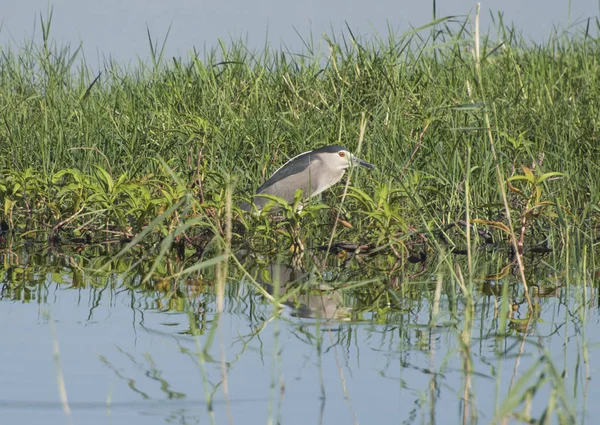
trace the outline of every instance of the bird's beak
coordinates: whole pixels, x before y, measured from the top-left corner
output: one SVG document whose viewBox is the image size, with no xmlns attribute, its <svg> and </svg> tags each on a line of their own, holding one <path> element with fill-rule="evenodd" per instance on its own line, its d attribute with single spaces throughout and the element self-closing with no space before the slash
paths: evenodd
<svg viewBox="0 0 600 425">
<path fill-rule="evenodd" d="M 353 155 L 352 160 L 353 165 L 359 165 L 369 169 L 374 170 L 376 167 L 372 164 L 365 161 L 354 156 Z"/>
</svg>

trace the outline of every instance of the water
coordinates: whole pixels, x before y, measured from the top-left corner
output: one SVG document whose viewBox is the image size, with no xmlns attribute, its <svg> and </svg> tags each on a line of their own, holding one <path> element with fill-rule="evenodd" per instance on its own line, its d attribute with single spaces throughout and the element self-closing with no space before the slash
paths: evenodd
<svg viewBox="0 0 600 425">
<path fill-rule="evenodd" d="M 69 423 L 61 405 L 59 374 L 63 379 L 73 423 L 98 424 L 121 424 L 210 423 L 213 414 L 216 423 L 279 423 L 283 424 L 400 423 L 489 423 L 510 394 L 521 400 L 524 391 L 535 388 L 530 413 L 538 419 L 553 396 L 562 395 L 580 423 L 591 423 L 600 410 L 593 402 L 600 394 L 600 387 L 593 378 L 599 334 L 598 295 L 595 290 L 562 287 L 567 279 L 537 278 L 546 296 L 534 298 L 539 311 L 526 330 L 520 321 L 529 315 L 519 287 L 507 288 L 514 301 L 513 323 L 502 328 L 501 298 L 490 294 L 502 292 L 501 284 L 516 285 L 512 275 L 488 281 L 477 291 L 472 322 L 468 322 L 467 306 L 449 278 L 442 279 L 439 315 L 434 316 L 437 273 L 417 273 L 422 265 L 407 266 L 405 280 L 397 290 L 374 284 L 359 286 L 353 291 L 334 290 L 344 275 L 332 268 L 325 281 L 306 292 L 296 290 L 299 286 L 290 283 L 280 289 L 289 291 L 281 315 L 249 282 L 232 282 L 227 286 L 222 315 L 217 315 L 213 282 L 208 275 L 170 287 L 169 281 L 155 281 L 144 287 L 139 277 L 124 280 L 114 275 L 73 279 L 75 257 L 30 257 L 5 254 L 0 319 L 3 326 L 0 356 L 0 414 L 4 423 Z M 306 283 L 305 274 L 271 265 L 269 272 Z M 525 407 L 517 404 L 512 408 L 521 413 Z M 553 379 L 551 364 L 558 374 Z"/>
<path fill-rule="evenodd" d="M 357 34 L 365 36 L 376 34 L 386 37 L 389 28 L 398 33 L 422 26 L 433 20 L 433 1 L 418 2 L 407 0 L 383 0 L 376 2 L 352 1 L 288 1 L 266 0 L 251 2 L 236 0 L 217 2 L 201 2 L 197 0 L 178 0 L 176 5 L 159 0 L 132 0 L 125 2 L 114 0 L 98 2 L 71 0 L 55 1 L 37 0 L 2 1 L 2 25 L 0 29 L 0 46 L 21 45 L 33 36 L 36 41 L 41 41 L 40 14 L 47 15 L 48 6 L 53 6 L 52 39 L 61 44 L 69 44 L 74 47 L 82 43 L 87 63 L 95 69 L 101 66 L 105 58 L 136 64 L 138 57 L 147 62 L 150 54 L 147 29 L 151 34 L 153 41 L 160 44 L 168 33 L 165 56 L 185 57 L 195 49 L 200 52 L 218 46 L 218 40 L 226 41 L 244 39 L 251 49 L 262 49 L 266 42 L 278 49 L 300 52 L 311 35 L 318 41 L 325 32 L 331 35 L 346 31 L 346 24 Z M 503 11 L 505 23 L 513 23 L 525 36 L 539 42 L 545 41 L 556 26 L 568 30 L 571 25 L 598 16 L 599 6 L 596 0 L 490 0 L 481 2 L 481 25 L 483 30 L 494 29 L 490 16 Z M 436 1 L 436 17 L 474 15 L 476 0 Z"/>
</svg>

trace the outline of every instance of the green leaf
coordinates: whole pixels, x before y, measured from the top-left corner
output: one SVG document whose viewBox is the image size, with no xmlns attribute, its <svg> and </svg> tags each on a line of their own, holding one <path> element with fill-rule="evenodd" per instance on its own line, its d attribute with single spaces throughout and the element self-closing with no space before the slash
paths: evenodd
<svg viewBox="0 0 600 425">
<path fill-rule="evenodd" d="M 118 179 L 115 185 L 115 187 L 118 187 L 122 185 L 128 178 L 128 173 L 126 172 L 124 172 Z"/>
<path fill-rule="evenodd" d="M 101 167 L 100 166 L 96 166 L 96 176 L 100 182 L 104 184 L 104 190 L 109 193 L 113 191 L 114 186 L 114 182 L 112 178 L 108 172 Z"/>
<path fill-rule="evenodd" d="M 205 268 L 213 266 L 221 262 L 226 261 L 230 256 L 226 254 L 220 255 L 196 264 L 185 269 L 176 275 L 179 276 L 192 273 Z"/>
<path fill-rule="evenodd" d="M 255 196 L 257 196 L 265 198 L 273 202 L 274 205 L 279 205 L 285 209 L 291 209 L 291 205 L 284 199 L 280 197 L 275 195 L 265 194 L 259 194 Z M 271 203 L 266 204 L 270 206 Z"/>
<path fill-rule="evenodd" d="M 509 177 L 508 180 L 510 182 L 515 181 L 526 180 L 524 181 L 532 182 L 532 181 L 529 177 L 522 175 L 517 175 L 515 176 Z"/>
<path fill-rule="evenodd" d="M 7 198 L 5 198 L 4 213 L 6 216 L 10 215 L 11 210 L 15 203 L 15 202 Z"/>
<path fill-rule="evenodd" d="M 59 183 L 61 179 L 65 176 L 71 176 L 77 183 L 81 183 L 83 179 L 83 175 L 80 171 L 76 169 L 68 168 L 69 169 L 64 169 L 59 171 L 54 174 L 51 180 L 52 183 L 55 184 Z"/>
<path fill-rule="evenodd" d="M 541 183 L 546 180 L 553 177 L 566 177 L 566 174 L 558 172 L 549 172 L 540 176 L 537 181 L 538 184 Z"/>
<path fill-rule="evenodd" d="M 492 425 L 500 422 L 505 418 L 510 417 L 513 413 L 525 400 L 527 387 L 531 385 L 536 374 L 539 362 L 534 362 L 533 366 L 527 370 L 521 372 L 521 376 L 517 382 L 512 386 L 511 390 L 498 409 L 490 422 Z M 542 379 L 538 378 L 537 382 L 541 387 Z"/>
<path fill-rule="evenodd" d="M 529 180 L 532 184 L 535 180 L 535 177 L 533 171 L 528 167 L 524 165 L 521 165 L 521 167 L 528 181 Z"/>
</svg>

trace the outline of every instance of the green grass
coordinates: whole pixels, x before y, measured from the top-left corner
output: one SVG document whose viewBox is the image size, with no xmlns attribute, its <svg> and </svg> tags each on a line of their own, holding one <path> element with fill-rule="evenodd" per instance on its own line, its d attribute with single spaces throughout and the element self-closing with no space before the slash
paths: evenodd
<svg viewBox="0 0 600 425">
<path fill-rule="evenodd" d="M 489 230 L 509 226 L 498 234 L 513 233 L 520 244 L 541 242 L 553 231 L 552 244 L 563 243 L 568 226 L 582 228 L 588 245 L 594 241 L 600 191 L 597 183 L 599 150 L 600 45 L 587 26 L 553 34 L 542 44 L 527 43 L 515 29 L 504 24 L 499 16 L 494 37 L 483 37 L 476 57 L 474 23 L 444 18 L 408 33 L 365 39 L 349 32 L 317 41 L 306 39 L 304 52 L 251 51 L 238 42 L 184 58 L 163 58 L 160 47 L 153 45 L 151 61 L 127 69 L 110 61 L 96 74 L 85 63 L 81 51 L 52 43 L 49 19 L 42 22 L 43 44 L 28 42 L 16 50 L 0 49 L 0 116 L 1 222 L 20 233 L 70 229 L 78 235 L 92 230 L 134 238 L 166 210 L 159 236 L 163 237 L 190 218 L 186 226 L 224 238 L 230 218 L 225 202 L 230 192 L 236 206 L 285 161 L 300 152 L 335 142 L 356 150 L 363 116 L 366 131 L 360 156 L 377 165 L 378 171 L 355 173 L 342 215 L 354 228 L 339 227 L 336 239 L 395 245 L 399 253 L 407 253 L 406 238 L 415 230 L 440 232 L 446 225 L 466 218 Z M 335 213 L 314 210 L 301 219 L 291 211 L 282 227 L 291 242 L 295 222 L 303 221 L 300 238 L 326 244 Z M 260 239 L 254 248 L 271 247 L 278 238 L 268 221 L 245 220 L 244 224 L 250 240 Z M 342 184 L 326 194 L 327 203 L 336 207 Z M 470 232 L 452 242 L 470 248 Z M 506 206 L 512 210 L 512 231 L 506 217 Z M 517 174 L 521 180 L 513 180 L 514 190 L 505 181 Z M 168 209 L 177 204 L 186 208 L 185 213 Z"/>
</svg>

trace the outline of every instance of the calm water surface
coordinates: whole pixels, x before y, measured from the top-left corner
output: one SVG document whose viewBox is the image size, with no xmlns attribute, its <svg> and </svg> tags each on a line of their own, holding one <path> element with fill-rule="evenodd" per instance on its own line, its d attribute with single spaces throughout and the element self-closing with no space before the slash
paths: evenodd
<svg viewBox="0 0 600 425">
<path fill-rule="evenodd" d="M 213 283 L 191 280 L 174 286 L 156 281 L 153 290 L 141 290 L 140 279 L 76 277 L 66 263 L 57 266 L 27 265 L 24 258 L 3 255 L 3 291 L 0 306 L 0 320 L 3 329 L 0 356 L 0 413 L 3 423 L 69 424 L 60 402 L 59 363 L 73 424 L 189 424 L 214 423 L 261 424 L 265 423 L 302 424 L 491 423 L 495 411 L 509 396 L 537 386 L 530 411 L 537 419 L 548 404 L 553 388 L 545 355 L 549 353 L 558 374 L 565 374 L 564 393 L 580 423 L 593 423 L 600 411 L 596 360 L 600 332 L 597 291 L 563 287 L 538 296 L 539 318 L 531 322 L 526 333 L 513 330 L 528 313 L 524 304 L 515 304 L 514 322 L 505 328 L 511 335 L 500 336 L 500 298 L 490 294 L 504 281 L 490 282 L 478 291 L 471 328 L 463 298 L 453 295 L 444 278 L 438 316 L 432 323 L 433 294 L 436 284 L 435 273 L 403 282 L 403 288 L 380 292 L 390 298 L 390 307 L 367 311 L 347 292 L 313 290 L 299 295 L 294 308 L 290 302 L 278 316 L 270 303 L 246 282 L 228 283 L 222 315 L 217 316 Z M 467 375 L 464 368 L 470 358 L 472 373 Z M 333 277 L 325 290 L 340 282 Z"/>
</svg>

